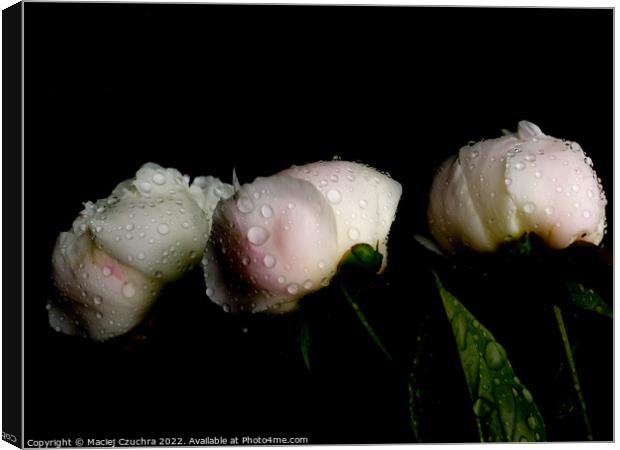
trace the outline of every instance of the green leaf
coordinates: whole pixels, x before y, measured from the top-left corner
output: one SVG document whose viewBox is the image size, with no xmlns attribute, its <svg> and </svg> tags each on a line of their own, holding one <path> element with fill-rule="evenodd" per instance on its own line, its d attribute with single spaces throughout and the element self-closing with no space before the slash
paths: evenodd
<svg viewBox="0 0 620 450">
<path fill-rule="evenodd" d="M 473 411 L 476 417 L 481 442 L 524 441 L 542 441 L 546 439 L 544 421 L 529 391 L 516 376 L 502 346 L 496 341 L 491 333 L 449 292 L 443 286 L 437 274 L 433 272 L 438 289 L 455 337 L 461 362 L 472 401 Z"/>
<path fill-rule="evenodd" d="M 300 347 L 303 359 L 307 369 L 310 371 L 310 325 L 309 321 L 305 321 L 301 328 L 300 339 Z"/>
<path fill-rule="evenodd" d="M 610 307 L 606 303 L 603 298 L 590 289 L 579 283 L 566 283 L 570 301 L 572 305 L 585 310 L 589 310 L 611 318 L 613 318 L 613 313 Z"/>
<path fill-rule="evenodd" d="M 367 243 L 363 243 L 352 246 L 341 259 L 338 269 L 340 275 L 351 273 L 376 274 L 381 268 L 383 257 L 377 250 Z"/>
</svg>

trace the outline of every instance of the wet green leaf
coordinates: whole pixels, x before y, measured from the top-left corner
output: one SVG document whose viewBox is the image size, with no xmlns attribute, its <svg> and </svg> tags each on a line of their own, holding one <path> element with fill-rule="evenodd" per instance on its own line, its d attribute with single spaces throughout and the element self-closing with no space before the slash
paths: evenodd
<svg viewBox="0 0 620 450">
<path fill-rule="evenodd" d="M 302 326 L 300 336 L 300 347 L 303 359 L 307 369 L 310 370 L 310 325 L 307 320 Z"/>
<path fill-rule="evenodd" d="M 582 309 L 593 311 L 613 319 L 613 313 L 610 307 L 606 303 L 603 298 L 592 290 L 579 283 L 565 283 L 569 294 L 569 299 L 572 305 Z"/>
<path fill-rule="evenodd" d="M 436 273 L 434 273 L 436 284 L 453 331 L 472 402 L 472 409 L 477 421 L 481 442 L 524 441 L 544 441 L 546 437 L 544 422 L 530 392 L 515 375 L 504 349 L 487 329 L 449 292 L 445 289 Z"/>
</svg>

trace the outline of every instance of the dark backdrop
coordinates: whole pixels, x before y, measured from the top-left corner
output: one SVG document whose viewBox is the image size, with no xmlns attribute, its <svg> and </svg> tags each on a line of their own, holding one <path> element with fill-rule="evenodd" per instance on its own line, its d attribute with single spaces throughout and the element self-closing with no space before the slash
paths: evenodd
<svg viewBox="0 0 620 450">
<path fill-rule="evenodd" d="M 308 436 L 311 443 L 412 442 L 407 415 L 407 388 L 374 348 L 349 311 L 329 291 L 316 296 L 329 310 L 314 341 L 314 370 L 307 372 L 296 342 L 304 313 L 275 318 L 228 316 L 206 298 L 200 270 L 167 287 L 146 324 L 131 336 L 102 346 L 58 335 L 47 327 L 45 302 L 51 296 L 50 257 L 57 233 L 69 228 L 84 201 L 106 197 L 117 183 L 132 176 L 144 162 L 153 161 L 192 175 L 215 175 L 228 182 L 235 166 L 242 183 L 296 164 L 339 156 L 346 160 L 359 160 L 388 172 L 403 185 L 404 192 L 391 238 L 391 259 L 386 278 L 390 284 L 367 306 L 394 351 L 405 354 L 416 330 L 418 304 L 439 301 L 428 292 L 420 261 L 408 254 L 414 232 L 424 232 L 426 197 L 434 167 L 468 141 L 498 136 L 502 128 L 515 129 L 519 119 L 531 120 L 548 134 L 578 141 L 592 158 L 611 202 L 613 141 L 613 14 L 611 10 L 183 5 L 25 3 L 25 154 L 26 438 L 153 436 Z M 449 329 L 444 326 L 433 377 L 443 384 L 428 416 L 429 441 L 476 441 L 475 427 Z M 588 398 L 597 439 L 611 439 L 611 327 L 594 322 L 596 352 L 591 352 Z M 515 349 L 512 364 L 535 395 L 554 385 L 553 374 L 541 376 L 537 371 L 550 357 L 544 352 L 529 357 Z M 551 439 L 582 439 L 571 415 L 554 418 L 555 408 L 543 405 Z M 541 334 L 557 344 L 557 335 L 540 323 Z"/>
</svg>

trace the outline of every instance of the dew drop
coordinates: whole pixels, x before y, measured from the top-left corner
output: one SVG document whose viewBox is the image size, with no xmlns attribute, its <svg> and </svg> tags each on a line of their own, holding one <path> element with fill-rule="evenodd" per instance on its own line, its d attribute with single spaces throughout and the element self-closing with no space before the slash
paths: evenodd
<svg viewBox="0 0 620 450">
<path fill-rule="evenodd" d="M 590 211 L 586 210 L 582 212 L 582 214 L 584 218 L 590 218 L 591 216 L 591 215 Z"/>
<path fill-rule="evenodd" d="M 351 240 L 358 240 L 360 236 L 360 234 L 359 230 L 353 227 L 350 227 L 348 231 L 348 235 Z"/>
<path fill-rule="evenodd" d="M 252 200 L 247 197 L 243 196 L 242 196 L 238 198 L 237 203 L 237 207 L 239 211 L 245 214 L 252 212 L 254 208 L 254 204 L 253 204 Z"/>
<path fill-rule="evenodd" d="M 165 184 L 166 180 L 165 176 L 164 175 L 160 173 L 156 173 L 153 177 L 152 179 L 154 183 L 158 185 L 162 185 Z"/>
<path fill-rule="evenodd" d="M 517 162 L 515 165 L 515 168 L 518 170 L 522 170 L 526 168 L 525 164 L 521 162 Z"/>
<path fill-rule="evenodd" d="M 213 296 L 214 292 L 215 291 L 211 288 L 209 286 L 206 290 L 206 295 L 210 297 Z"/>
<path fill-rule="evenodd" d="M 576 184 L 575 184 L 571 186 L 571 188 L 573 191 L 574 192 L 578 192 L 580 188 L 580 186 Z"/>
<path fill-rule="evenodd" d="M 157 230 L 159 234 L 164 235 L 168 234 L 170 230 L 169 226 L 166 224 L 163 223 L 158 225 Z"/>
<path fill-rule="evenodd" d="M 276 259 L 273 255 L 269 254 L 266 254 L 263 259 L 263 264 L 264 262 L 265 267 L 269 268 L 273 268 L 274 267 L 276 263 Z"/>
<path fill-rule="evenodd" d="M 295 283 L 292 283 L 288 285 L 286 289 L 289 294 L 296 294 L 299 290 L 299 285 Z"/>
<path fill-rule="evenodd" d="M 242 259 L 242 264 L 245 266 L 249 265 L 250 261 L 251 261 L 250 257 L 246 256 L 245 255 Z"/>
<path fill-rule="evenodd" d="M 283 276 L 279 276 L 277 279 L 278 283 L 283 284 L 286 282 L 286 278 Z"/>
<path fill-rule="evenodd" d="M 262 205 L 260 210 L 261 214 L 264 218 L 271 218 L 273 215 L 273 209 L 268 205 Z"/>
<path fill-rule="evenodd" d="M 112 272 L 110 268 L 106 266 L 102 269 L 103 276 L 104 275 L 106 277 L 110 276 Z"/>
<path fill-rule="evenodd" d="M 102 302 L 102 297 L 97 295 L 98 296 L 94 296 L 93 301 L 95 305 L 100 305 Z"/>
<path fill-rule="evenodd" d="M 363 200 L 359 200 L 358 204 L 361 209 L 365 209 L 366 208 L 368 204 L 366 200 L 362 199 Z"/>
<path fill-rule="evenodd" d="M 531 214 L 532 213 L 536 210 L 536 206 L 535 204 L 531 202 L 527 202 L 523 207 L 523 211 L 527 214 Z"/>
<path fill-rule="evenodd" d="M 140 183 L 140 189 L 143 191 L 148 193 L 149 192 L 152 190 L 152 185 L 148 182 L 144 181 Z"/>
<path fill-rule="evenodd" d="M 269 239 L 269 235 L 268 231 L 263 228 L 259 226 L 255 226 L 250 228 L 247 233 L 247 237 L 248 241 L 254 245 L 259 246 L 263 244 Z"/>
<path fill-rule="evenodd" d="M 497 369 L 501 368 L 504 364 L 505 360 L 505 352 L 498 343 L 492 341 L 487 344 L 485 351 L 485 359 L 488 366 L 492 369 Z"/>
<path fill-rule="evenodd" d="M 512 184 L 512 179 L 510 178 L 505 178 L 505 186 L 506 184 L 508 186 Z"/>
<path fill-rule="evenodd" d="M 538 171 L 536 171 L 534 175 L 535 175 L 535 177 L 539 179 L 542 178 L 542 172 Z"/>
<path fill-rule="evenodd" d="M 534 400 L 533 399 L 532 395 L 527 388 L 523 388 L 522 391 L 523 398 L 528 402 L 530 403 Z"/>
<path fill-rule="evenodd" d="M 544 210 L 545 214 L 549 215 L 553 214 L 554 210 L 553 207 L 549 206 L 546 206 Z"/>
<path fill-rule="evenodd" d="M 125 297 L 129 298 L 133 297 L 136 293 L 136 289 L 132 283 L 128 282 L 123 285 L 122 289 L 122 293 Z"/>
<path fill-rule="evenodd" d="M 303 283 L 303 287 L 308 290 L 312 288 L 313 284 L 311 280 L 307 280 Z"/>
<path fill-rule="evenodd" d="M 326 195 L 329 202 L 333 203 L 334 204 L 340 203 L 342 199 L 342 197 L 339 191 L 334 189 L 328 191 Z"/>
<path fill-rule="evenodd" d="M 321 260 L 317 263 L 318 268 L 322 269 L 324 268 L 326 264 L 325 261 Z"/>
</svg>

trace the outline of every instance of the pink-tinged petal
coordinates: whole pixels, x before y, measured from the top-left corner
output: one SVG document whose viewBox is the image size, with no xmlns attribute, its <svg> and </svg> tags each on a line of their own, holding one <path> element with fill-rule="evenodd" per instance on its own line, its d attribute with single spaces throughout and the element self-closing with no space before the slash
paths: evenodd
<svg viewBox="0 0 620 450">
<path fill-rule="evenodd" d="M 77 235 L 72 232 L 60 233 L 52 258 L 54 280 L 61 296 L 48 304 L 50 325 L 59 332 L 72 335 L 79 335 L 100 341 L 106 340 L 128 332 L 141 321 L 160 291 L 161 283 L 119 262 L 96 247 L 87 233 Z"/>
<path fill-rule="evenodd" d="M 437 173 L 431 188 L 428 216 L 430 231 L 442 247 L 454 252 L 461 246 L 466 246 L 478 251 L 494 251 L 501 243 L 516 239 L 526 232 L 536 232 L 551 248 L 565 248 L 575 241 L 582 240 L 597 244 L 601 242 L 605 227 L 605 196 L 590 160 L 577 143 L 557 139 L 546 135 L 534 124 L 522 120 L 516 133 L 495 139 L 483 141 L 461 149 L 457 158 L 451 157 Z M 461 171 L 452 169 L 458 163 Z"/>
</svg>

